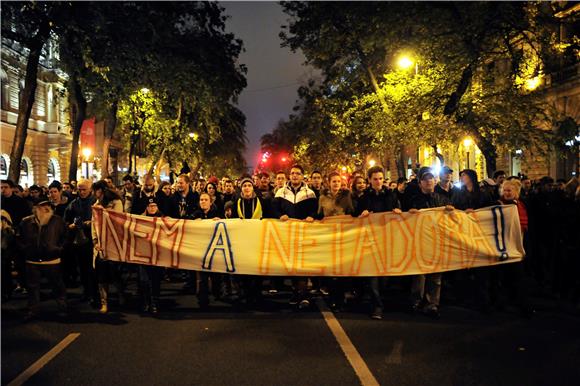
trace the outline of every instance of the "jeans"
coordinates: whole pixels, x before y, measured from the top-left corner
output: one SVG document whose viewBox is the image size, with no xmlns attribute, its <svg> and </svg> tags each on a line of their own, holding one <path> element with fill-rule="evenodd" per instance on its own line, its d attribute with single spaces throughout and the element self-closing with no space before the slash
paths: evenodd
<svg viewBox="0 0 580 386">
<path fill-rule="evenodd" d="M 367 282 L 370 288 L 371 301 L 373 308 L 379 308 L 382 310 L 384 309 L 384 305 L 382 301 L 380 288 L 384 281 L 384 277 L 369 277 Z"/>
<path fill-rule="evenodd" d="M 427 306 L 439 306 L 441 290 L 442 277 L 442 273 L 434 273 L 430 274 L 426 274 L 413 276 L 411 296 L 413 304 L 419 304 L 424 298 Z"/>
</svg>

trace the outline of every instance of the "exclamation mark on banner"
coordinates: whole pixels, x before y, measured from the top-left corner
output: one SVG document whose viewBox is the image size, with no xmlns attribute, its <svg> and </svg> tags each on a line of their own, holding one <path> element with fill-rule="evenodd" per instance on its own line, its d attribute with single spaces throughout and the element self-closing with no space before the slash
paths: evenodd
<svg viewBox="0 0 580 386">
<path fill-rule="evenodd" d="M 496 206 L 491 209 L 493 214 L 495 230 L 495 239 L 497 248 L 500 253 L 499 260 L 504 261 L 509 258 L 505 242 L 505 224 L 503 210 L 501 206 Z"/>
</svg>

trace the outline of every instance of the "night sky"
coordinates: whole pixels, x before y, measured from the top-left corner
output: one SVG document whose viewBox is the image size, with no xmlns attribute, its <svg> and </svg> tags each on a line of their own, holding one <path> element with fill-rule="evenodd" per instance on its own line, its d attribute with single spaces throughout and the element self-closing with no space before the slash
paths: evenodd
<svg viewBox="0 0 580 386">
<path fill-rule="evenodd" d="M 291 112 L 297 98 L 297 89 L 301 84 L 305 84 L 315 71 L 311 68 L 302 65 L 306 58 L 300 53 L 293 54 L 288 48 L 280 47 L 281 41 L 278 35 L 281 30 L 280 26 L 286 23 L 286 16 L 277 2 L 219 2 L 226 9 L 225 14 L 232 16 L 228 20 L 226 29 L 244 42 L 245 51 L 240 55 L 240 62 L 246 65 L 248 69 L 247 78 L 248 85 L 239 98 L 239 107 L 247 117 L 246 125 L 248 144 L 245 157 L 249 166 L 254 167 L 259 157 L 260 147 L 260 137 L 264 134 L 272 131 L 279 119 L 286 119 Z"/>
</svg>

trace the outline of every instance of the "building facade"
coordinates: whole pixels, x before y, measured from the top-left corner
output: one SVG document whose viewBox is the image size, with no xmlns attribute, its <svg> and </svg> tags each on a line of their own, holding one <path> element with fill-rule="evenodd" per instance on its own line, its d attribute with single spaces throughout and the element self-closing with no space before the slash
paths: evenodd
<svg viewBox="0 0 580 386">
<path fill-rule="evenodd" d="M 53 180 L 61 180 L 67 177 L 69 168 L 72 136 L 68 116 L 65 83 L 68 76 L 57 67 L 59 59 L 57 41 L 51 38 L 44 48 L 40 59 L 35 100 L 32 110 L 21 167 L 20 184 L 25 187 L 35 184 L 47 185 Z M 10 163 L 10 154 L 13 143 L 20 102 L 21 91 L 24 87 L 24 76 L 26 67 L 27 49 L 17 42 L 2 37 L 1 71 L 0 150 L 0 178 L 6 179 Z"/>
</svg>

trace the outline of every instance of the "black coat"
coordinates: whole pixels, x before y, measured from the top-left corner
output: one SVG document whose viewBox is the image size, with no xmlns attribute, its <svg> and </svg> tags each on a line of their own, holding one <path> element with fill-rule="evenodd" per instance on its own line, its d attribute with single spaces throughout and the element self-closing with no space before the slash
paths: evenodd
<svg viewBox="0 0 580 386">
<path fill-rule="evenodd" d="M 156 202 L 158 206 L 159 210 L 164 216 L 168 215 L 171 211 L 172 200 L 172 196 L 171 195 L 167 196 L 162 190 L 159 190 L 155 195 Z"/>
<path fill-rule="evenodd" d="M 155 199 L 155 195 L 152 191 L 149 196 L 148 194 L 142 190 L 137 191 L 139 192 L 134 192 L 133 195 L 131 205 L 131 209 L 130 213 L 132 214 L 143 215 L 146 209 L 151 198 Z"/>
<path fill-rule="evenodd" d="M 209 210 L 206 214 L 201 208 L 196 209 L 194 213 L 192 218 L 195 219 L 212 219 L 218 217 L 220 217 L 219 212 L 213 203 Z"/>
<path fill-rule="evenodd" d="M 400 208 L 399 202 L 395 194 L 388 188 L 384 187 L 378 192 L 371 187 L 368 187 L 358 201 L 358 206 L 356 212 L 357 217 L 365 210 L 375 213 L 391 211 L 396 208 Z"/>
<path fill-rule="evenodd" d="M 484 192 L 476 189 L 470 192 L 464 187 L 453 196 L 452 202 L 454 207 L 461 210 L 472 209 L 477 209 L 493 205 L 494 201 L 491 196 Z"/>
<path fill-rule="evenodd" d="M 177 218 L 189 219 L 193 218 L 194 212 L 198 209 L 199 203 L 199 193 L 195 192 L 190 189 L 187 195 L 183 197 L 180 192 L 176 192 L 171 197 L 170 211 L 166 214 L 170 217 Z"/>
<path fill-rule="evenodd" d="M 414 195 L 411 199 L 409 203 L 409 209 L 425 209 L 429 208 L 442 207 L 450 204 L 450 200 L 446 197 L 440 194 L 436 193 L 426 194 L 420 192 Z"/>
</svg>

